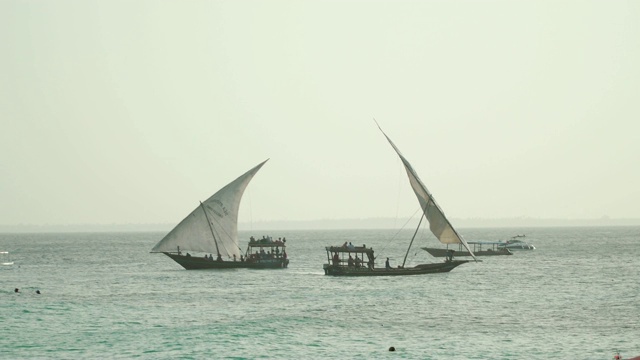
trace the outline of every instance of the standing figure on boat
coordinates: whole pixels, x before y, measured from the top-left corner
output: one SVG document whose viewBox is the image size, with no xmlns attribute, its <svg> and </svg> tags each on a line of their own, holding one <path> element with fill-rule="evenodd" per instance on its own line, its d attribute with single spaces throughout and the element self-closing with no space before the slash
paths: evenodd
<svg viewBox="0 0 640 360">
<path fill-rule="evenodd" d="M 349 267 L 353 267 L 354 265 L 354 260 L 350 254 L 348 260 L 348 265 Z"/>
<path fill-rule="evenodd" d="M 332 257 L 333 265 L 339 265 L 340 260 L 339 256 L 337 252 L 335 252 L 333 258 Z"/>
<path fill-rule="evenodd" d="M 454 252 L 455 252 L 454 250 L 450 249 L 447 252 L 446 258 L 446 262 L 450 262 L 453 261 Z"/>
<path fill-rule="evenodd" d="M 387 269 L 391 269 L 390 264 L 388 256 L 385 263 L 386 270 Z"/>
</svg>

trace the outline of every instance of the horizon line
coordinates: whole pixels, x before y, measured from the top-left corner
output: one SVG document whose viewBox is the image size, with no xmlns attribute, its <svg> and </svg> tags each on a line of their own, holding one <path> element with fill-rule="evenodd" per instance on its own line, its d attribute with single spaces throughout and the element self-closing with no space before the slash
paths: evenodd
<svg viewBox="0 0 640 360">
<path fill-rule="evenodd" d="M 414 225 L 418 222 L 415 218 L 408 220 L 385 217 L 376 217 L 372 218 L 332 219 L 308 220 L 262 220 L 238 222 L 238 231 L 277 230 L 331 230 L 364 229 L 396 229 Z M 608 217 L 592 218 L 545 218 L 518 217 L 514 218 L 480 218 L 452 219 L 457 228 L 498 228 L 529 227 L 567 227 L 620 226 L 640 226 L 640 218 L 612 218 Z M 107 223 L 41 224 L 0 224 L 0 233 L 27 232 L 100 232 L 111 231 L 116 232 L 139 231 L 169 231 L 178 224 L 165 222 L 166 223 Z"/>
</svg>

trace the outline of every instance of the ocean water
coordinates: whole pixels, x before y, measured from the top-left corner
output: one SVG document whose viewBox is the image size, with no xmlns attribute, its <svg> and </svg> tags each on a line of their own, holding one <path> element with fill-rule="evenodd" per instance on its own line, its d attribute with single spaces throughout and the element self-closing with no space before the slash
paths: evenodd
<svg viewBox="0 0 640 360">
<path fill-rule="evenodd" d="M 482 262 L 465 264 L 448 273 L 401 277 L 342 278 L 324 276 L 322 266 L 327 260 L 324 246 L 350 242 L 372 246 L 380 257 L 377 266 L 382 266 L 387 255 L 394 266 L 401 262 L 413 231 L 379 230 L 307 230 L 272 232 L 240 232 L 243 246 L 250 235 L 286 236 L 291 263 L 287 270 L 259 270 L 187 271 L 162 254 L 148 253 L 165 233 L 88 233 L 0 234 L 0 250 L 9 250 L 16 265 L 0 268 L 0 359 L 84 359 L 95 358 L 188 359 L 563 359 L 612 359 L 617 350 L 625 357 L 640 356 L 640 227 L 589 228 L 459 229 L 467 240 L 505 240 L 518 233 L 526 233 L 526 239 L 538 249 L 509 256 L 484 257 Z M 409 264 L 437 261 L 418 247 L 435 244 L 435 239 L 419 239 L 408 256 Z"/>
</svg>

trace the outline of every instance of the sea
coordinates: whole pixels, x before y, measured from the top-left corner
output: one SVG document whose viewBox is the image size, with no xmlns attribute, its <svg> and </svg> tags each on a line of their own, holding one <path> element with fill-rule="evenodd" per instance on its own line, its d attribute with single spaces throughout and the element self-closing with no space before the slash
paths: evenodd
<svg viewBox="0 0 640 360">
<path fill-rule="evenodd" d="M 185 270 L 165 255 L 149 253 L 165 232 L 93 233 L 0 233 L 0 250 L 10 252 L 14 265 L 0 267 L 0 359 L 465 359 L 612 359 L 617 351 L 624 359 L 640 355 L 640 227 L 534 228 L 465 228 L 458 230 L 469 241 L 504 241 L 517 234 L 527 235 L 521 239 L 536 246 L 536 250 L 518 252 L 511 256 L 480 257 L 480 261 L 463 264 L 449 273 L 410 276 L 350 278 L 324 276 L 323 265 L 328 261 L 325 246 L 349 243 L 375 248 L 378 267 L 389 257 L 392 266 L 401 265 L 414 230 L 297 230 L 240 232 L 241 245 L 245 247 L 250 236 L 286 237 L 290 264 L 286 270 Z M 419 247 L 440 245 L 420 232 L 407 256 L 407 265 L 438 261 Z"/>
</svg>

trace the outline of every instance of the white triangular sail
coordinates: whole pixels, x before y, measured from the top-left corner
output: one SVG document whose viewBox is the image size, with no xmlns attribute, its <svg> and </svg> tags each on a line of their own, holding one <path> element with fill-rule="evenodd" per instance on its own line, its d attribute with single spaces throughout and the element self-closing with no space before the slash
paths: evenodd
<svg viewBox="0 0 640 360">
<path fill-rule="evenodd" d="M 224 257 L 240 257 L 240 250 L 237 235 L 237 226 L 239 207 L 242 196 L 248 184 L 260 168 L 266 163 L 267 159 L 221 189 L 196 208 L 160 241 L 153 247 L 152 252 L 171 252 L 184 251 L 203 252 L 213 254 L 219 254 Z"/>
<path fill-rule="evenodd" d="M 475 260 L 475 256 L 466 242 L 457 232 L 446 217 L 443 212 L 416 173 L 409 162 L 401 153 L 397 147 L 378 125 L 380 130 L 386 138 L 402 161 L 408 176 L 410 183 L 419 202 L 422 210 L 429 223 L 431 232 L 436 236 L 441 243 L 446 244 L 463 244 Z"/>
</svg>

